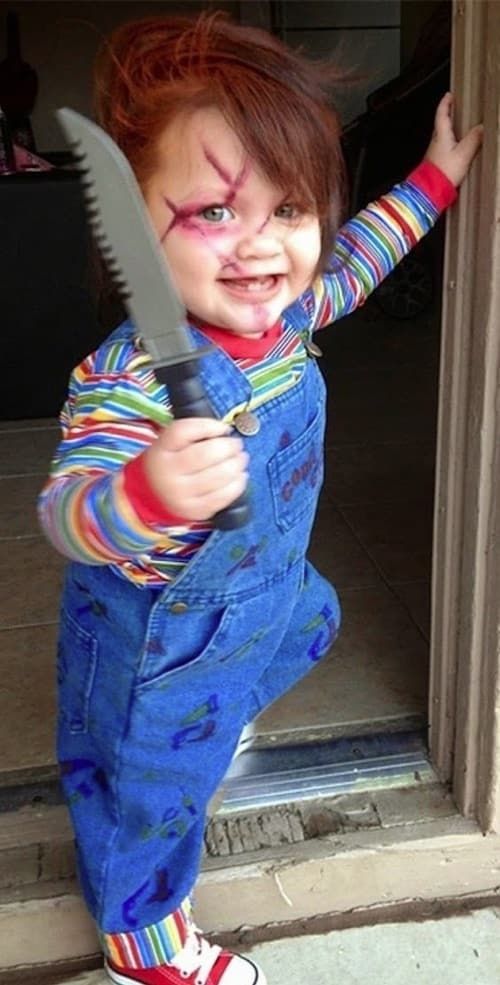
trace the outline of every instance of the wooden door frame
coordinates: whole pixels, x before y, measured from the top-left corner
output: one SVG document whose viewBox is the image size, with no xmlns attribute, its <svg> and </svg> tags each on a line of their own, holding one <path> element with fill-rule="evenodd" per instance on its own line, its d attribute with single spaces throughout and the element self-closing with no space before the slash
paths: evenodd
<svg viewBox="0 0 500 985">
<path fill-rule="evenodd" d="M 449 215 L 443 287 L 443 324 L 434 537 L 430 701 L 430 746 L 433 763 L 444 780 L 450 782 L 460 812 L 476 818 L 484 832 L 500 830 L 500 284 L 500 6 L 496 0 L 453 0 L 452 89 L 456 96 L 455 122 L 459 134 L 481 119 L 486 127 L 483 149 L 461 191 L 459 202 Z"/>
</svg>

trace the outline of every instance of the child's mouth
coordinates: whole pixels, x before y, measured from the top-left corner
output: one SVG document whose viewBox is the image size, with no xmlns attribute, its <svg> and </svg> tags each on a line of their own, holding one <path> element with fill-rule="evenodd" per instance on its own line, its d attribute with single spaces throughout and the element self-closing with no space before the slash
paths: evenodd
<svg viewBox="0 0 500 985">
<path fill-rule="evenodd" d="M 275 291 L 281 279 L 281 275 L 268 275 L 260 277 L 248 277 L 221 279 L 224 286 L 232 293 L 242 296 L 253 295 L 261 297 L 265 297 Z"/>
</svg>

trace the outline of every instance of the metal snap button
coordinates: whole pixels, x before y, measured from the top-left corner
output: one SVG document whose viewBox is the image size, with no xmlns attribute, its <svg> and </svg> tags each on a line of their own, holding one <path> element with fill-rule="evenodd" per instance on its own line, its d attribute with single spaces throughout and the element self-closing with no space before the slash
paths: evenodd
<svg viewBox="0 0 500 985">
<path fill-rule="evenodd" d="M 189 607 L 187 603 L 180 601 L 171 604 L 170 609 L 171 613 L 176 614 L 181 614 L 187 611 Z"/>
<path fill-rule="evenodd" d="M 256 415 L 247 411 L 243 411 L 235 416 L 233 420 L 233 425 L 240 434 L 244 436 L 252 436 L 257 434 L 260 430 L 260 422 Z"/>
<path fill-rule="evenodd" d="M 304 346 L 309 356 L 313 357 L 318 358 L 322 357 L 323 353 L 319 346 L 311 340 L 304 341 Z"/>
</svg>

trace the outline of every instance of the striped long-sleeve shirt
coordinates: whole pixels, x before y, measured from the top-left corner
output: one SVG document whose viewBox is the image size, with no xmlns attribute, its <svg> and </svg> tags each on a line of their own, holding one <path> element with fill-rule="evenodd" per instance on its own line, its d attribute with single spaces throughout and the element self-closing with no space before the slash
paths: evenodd
<svg viewBox="0 0 500 985">
<path fill-rule="evenodd" d="M 170 407 L 153 373 L 149 357 L 138 347 L 132 325 L 129 331 L 118 330 L 74 370 L 70 380 L 68 396 L 61 413 L 62 438 L 52 463 L 50 477 L 40 497 L 39 514 L 44 531 L 57 549 L 71 559 L 91 564 L 111 564 L 119 573 L 139 585 L 160 585 L 172 579 L 202 544 L 211 530 L 210 523 L 188 523 L 170 516 L 149 487 L 141 467 L 141 456 L 171 419 Z M 294 384 L 303 371 L 306 356 L 302 325 L 309 335 L 355 310 L 434 224 L 441 211 L 456 199 L 456 190 L 434 165 L 424 161 L 408 178 L 345 224 L 338 232 L 329 269 L 283 314 L 279 323 L 263 340 L 248 342 L 206 327 L 206 334 L 229 353 L 250 381 L 252 393 L 250 411 Z M 240 408 L 232 408 L 230 419 Z"/>
</svg>

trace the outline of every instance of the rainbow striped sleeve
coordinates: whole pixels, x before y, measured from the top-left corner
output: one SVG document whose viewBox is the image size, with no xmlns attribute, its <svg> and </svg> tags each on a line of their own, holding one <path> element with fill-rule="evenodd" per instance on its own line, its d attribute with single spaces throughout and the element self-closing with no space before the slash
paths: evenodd
<svg viewBox="0 0 500 985">
<path fill-rule="evenodd" d="M 123 488 L 122 467 L 151 444 L 160 429 L 169 419 L 168 408 L 154 396 L 158 386 L 150 369 L 140 366 L 140 358 L 135 360 L 135 370 L 131 372 L 130 345 L 121 341 L 103 347 L 83 361 L 72 373 L 67 400 L 61 413 L 62 438 L 52 464 L 50 476 L 39 498 L 39 517 L 43 530 L 56 549 L 71 559 L 95 565 L 122 561 L 149 551 L 167 549 L 171 543 L 166 530 L 143 523 L 132 508 Z"/>
<path fill-rule="evenodd" d="M 446 177 L 434 165 L 424 162 L 405 181 L 395 187 L 386 195 L 371 203 L 339 230 L 330 263 L 330 271 L 316 279 L 304 300 L 311 318 L 311 328 L 313 332 L 348 314 L 364 303 L 369 295 L 415 245 L 434 225 L 441 211 L 456 199 L 456 191 Z"/>
</svg>

